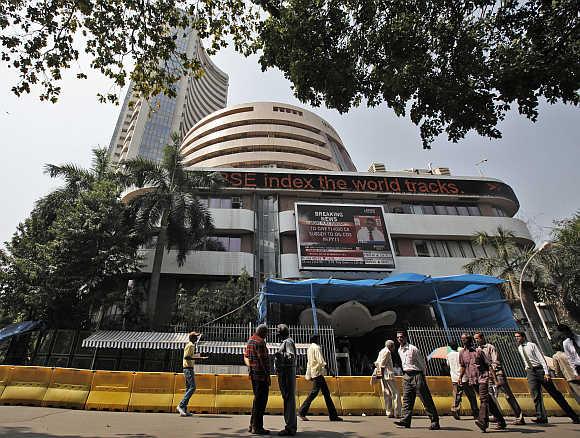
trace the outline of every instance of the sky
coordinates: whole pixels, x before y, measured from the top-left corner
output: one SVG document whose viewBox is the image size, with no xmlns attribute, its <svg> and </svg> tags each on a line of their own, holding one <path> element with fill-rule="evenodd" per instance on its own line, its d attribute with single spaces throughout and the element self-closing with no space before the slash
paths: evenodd
<svg viewBox="0 0 580 438">
<path fill-rule="evenodd" d="M 384 162 L 389 170 L 432 167 L 449 167 L 453 175 L 483 175 L 503 180 L 513 188 L 522 205 L 517 216 L 526 221 L 537 242 L 547 239 L 554 220 L 569 217 L 580 209 L 579 163 L 580 159 L 580 107 L 542 104 L 538 120 L 535 124 L 513 111 L 501 125 L 503 139 L 493 140 L 472 135 L 457 143 L 449 143 L 444 136 L 434 143 L 431 150 L 422 150 L 418 128 L 407 118 L 399 118 L 388 107 L 356 108 L 345 114 L 324 107 L 312 108 L 299 102 L 293 95 L 291 85 L 278 70 L 261 71 L 256 57 L 246 58 L 227 48 L 213 58 L 216 64 L 230 76 L 228 104 L 261 101 L 275 101 L 297 105 L 311 110 L 329 122 L 338 131 L 359 171 L 365 171 L 372 161 Z M 90 166 L 92 148 L 108 146 L 120 108 L 111 104 L 100 104 L 95 94 L 111 90 L 111 83 L 94 72 L 89 72 L 89 80 L 77 81 L 72 74 L 66 75 L 60 100 L 55 104 L 38 101 L 38 92 L 16 98 L 10 89 L 17 79 L 12 71 L 0 64 L 0 147 L 3 165 L 0 175 L 0 243 L 9 240 L 20 222 L 29 214 L 36 200 L 63 183 L 42 173 L 45 163 L 60 164 L 71 162 L 86 167 Z M 475 166 L 486 158 L 486 163 Z"/>
</svg>

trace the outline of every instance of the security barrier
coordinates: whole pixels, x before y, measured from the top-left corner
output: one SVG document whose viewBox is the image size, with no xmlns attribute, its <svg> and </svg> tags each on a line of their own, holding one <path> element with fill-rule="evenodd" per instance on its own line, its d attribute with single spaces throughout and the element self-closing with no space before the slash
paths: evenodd
<svg viewBox="0 0 580 438">
<path fill-rule="evenodd" d="M 134 379 L 133 386 L 128 407 L 128 411 L 149 412 L 169 412 L 171 409 L 174 391 L 174 387 L 175 377 L 174 373 L 160 372 L 141 372 L 135 374 Z"/>
<path fill-rule="evenodd" d="M 342 406 L 339 391 L 338 378 L 326 376 L 325 379 L 332 397 L 334 404 L 339 415 L 342 415 Z M 313 385 L 312 381 L 305 380 L 303 376 L 299 376 L 297 380 L 297 394 L 299 402 L 299 406 L 303 403 L 312 389 Z M 309 414 L 328 415 L 328 413 L 324 399 L 321 392 L 317 396 L 313 401 L 309 410 Z M 367 378 L 367 384 L 369 379 Z"/>
<path fill-rule="evenodd" d="M 189 411 L 197 413 L 216 413 L 216 409 L 215 405 L 216 401 L 216 374 L 196 374 L 195 378 L 196 384 L 196 390 L 189 402 L 188 407 Z M 174 375 L 175 383 L 175 387 L 171 405 L 172 409 L 172 413 L 176 411 L 177 406 L 182 399 L 185 392 L 185 380 L 183 374 L 178 373 Z"/>
<path fill-rule="evenodd" d="M 0 396 L 1 396 L 7 383 L 8 375 L 10 368 L 10 366 L 6 365 L 0 365 Z"/>
<path fill-rule="evenodd" d="M 14 366 L 9 369 L 8 374 L 7 383 L 0 397 L 0 404 L 40 406 L 49 385 L 52 373 L 52 368 L 31 366 L 32 367 L 18 366 Z"/>
<path fill-rule="evenodd" d="M 90 392 L 85 405 L 86 409 L 93 410 L 101 410 L 126 411 L 129 403 L 130 397 L 133 387 L 134 373 L 123 371 L 95 371 Z"/>
<path fill-rule="evenodd" d="M 26 366 L 0 366 L 0 404 L 62 407 L 95 410 L 174 412 L 185 391 L 183 374 L 164 373 L 97 371 L 75 369 Z M 248 375 L 230 375 L 197 374 L 196 379 L 197 389 L 189 404 L 189 410 L 199 413 L 250 413 L 254 396 Z M 384 407 L 380 383 L 371 387 L 370 377 L 325 377 L 339 415 L 373 414 L 384 415 Z M 449 377 L 429 376 L 427 381 L 438 411 L 442 415 L 449 413 L 452 401 L 452 387 Z M 535 415 L 534 407 L 525 378 L 509 379 L 510 386 L 526 416 Z M 283 413 L 283 404 L 276 375 L 272 377 L 272 383 L 266 412 L 272 414 Z M 312 383 L 299 376 L 297 380 L 297 407 L 303 402 L 312 389 Z M 577 412 L 580 407 L 575 401 L 568 385 L 563 379 L 554 379 L 555 384 Z M 312 403 L 309 413 L 327 415 L 327 409 L 323 398 L 320 394 Z M 549 415 L 563 415 L 562 411 L 544 390 L 544 403 Z M 504 413 L 512 414 L 505 397 L 499 395 L 498 399 Z M 418 398 L 415 405 L 415 413 L 420 414 L 425 412 Z M 469 415 L 469 404 L 464 396 L 463 411 Z M 402 394 L 402 378 L 397 377 L 396 382 Z"/>
<path fill-rule="evenodd" d="M 89 370 L 64 368 L 54 368 L 48 388 L 42 401 L 42 406 L 83 409 L 91 388 L 94 372 Z"/>
<path fill-rule="evenodd" d="M 358 415 L 364 414 L 369 415 L 376 415 L 385 414 L 384 402 L 382 400 L 382 389 L 380 381 L 371 386 L 370 377 L 364 376 L 358 377 L 338 377 L 338 388 L 340 395 L 340 401 L 342 409 L 342 413 L 345 415 L 349 414 Z"/>
<path fill-rule="evenodd" d="M 252 385 L 249 376 L 245 375 L 216 375 L 216 392 L 215 407 L 217 413 L 250 413 L 253 401 L 253 394 Z"/>
</svg>

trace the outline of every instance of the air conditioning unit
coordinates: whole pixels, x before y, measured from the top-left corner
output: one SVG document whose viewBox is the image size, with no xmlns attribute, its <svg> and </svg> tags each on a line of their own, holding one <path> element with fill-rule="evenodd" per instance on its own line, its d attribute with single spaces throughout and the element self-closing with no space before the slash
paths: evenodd
<svg viewBox="0 0 580 438">
<path fill-rule="evenodd" d="M 232 208 L 235 209 L 239 209 L 243 208 L 243 202 L 241 197 L 232 197 Z"/>
</svg>

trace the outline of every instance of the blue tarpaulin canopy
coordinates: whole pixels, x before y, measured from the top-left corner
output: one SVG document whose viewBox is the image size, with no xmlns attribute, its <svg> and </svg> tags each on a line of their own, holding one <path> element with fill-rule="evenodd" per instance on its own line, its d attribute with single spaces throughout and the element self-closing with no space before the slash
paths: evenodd
<svg viewBox="0 0 580 438">
<path fill-rule="evenodd" d="M 439 277 L 433 277 L 411 273 L 405 273 L 381 279 L 351 280 L 327 279 L 312 279 L 297 281 L 270 279 L 266 281 L 258 303 L 259 314 L 262 321 L 266 320 L 267 302 L 287 304 L 310 304 L 313 310 L 315 325 L 317 325 L 315 311 L 316 303 L 340 303 L 353 300 L 366 304 L 411 305 L 432 304 L 445 327 L 517 328 L 510 308 L 497 286 L 505 281 L 495 277 L 470 274 Z"/>
</svg>

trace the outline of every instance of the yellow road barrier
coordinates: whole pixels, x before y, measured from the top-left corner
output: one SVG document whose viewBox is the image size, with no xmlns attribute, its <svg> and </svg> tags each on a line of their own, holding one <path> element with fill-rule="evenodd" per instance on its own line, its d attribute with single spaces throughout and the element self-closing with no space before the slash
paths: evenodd
<svg viewBox="0 0 580 438">
<path fill-rule="evenodd" d="M 239 375 L 227 374 L 225 375 L 216 375 L 216 394 L 215 405 L 217 413 L 247 413 L 251 412 L 253 397 L 252 385 L 248 375 Z"/>
<path fill-rule="evenodd" d="M 150 412 L 169 412 L 171 409 L 174 391 L 174 386 L 175 378 L 174 373 L 160 372 L 140 372 L 135 374 L 133 386 L 128 407 L 128 411 Z"/>
<path fill-rule="evenodd" d="M 134 376 L 134 372 L 122 371 L 95 371 L 90 392 L 85 405 L 86 409 L 93 410 L 101 410 L 126 411 L 128 406 L 133 386 Z"/>
<path fill-rule="evenodd" d="M 6 365 L 0 365 L 0 396 L 1 396 L 7 383 L 10 366 Z"/>
<path fill-rule="evenodd" d="M 196 382 L 196 390 L 189 402 L 188 407 L 189 410 L 196 413 L 216 413 L 216 409 L 215 405 L 216 399 L 216 374 L 196 374 L 195 378 Z M 185 392 L 185 380 L 183 374 L 179 373 L 175 373 L 175 387 L 171 404 L 172 408 L 172 413 L 176 411 L 177 406 L 182 399 Z"/>
<path fill-rule="evenodd" d="M 49 385 L 52 373 L 52 368 L 31 366 L 14 366 L 9 369 L 8 374 L 7 383 L 0 397 L 0 404 L 23 405 L 40 406 Z"/>
<path fill-rule="evenodd" d="M 42 401 L 42 406 L 59 407 L 83 409 L 91 388 L 94 372 L 90 370 L 63 368 L 54 368 L 48 388 Z"/>
<path fill-rule="evenodd" d="M 354 415 L 360 415 L 364 413 L 367 415 L 376 415 L 385 414 L 384 402 L 382 400 L 382 389 L 380 381 L 373 385 L 370 382 L 370 377 L 364 376 L 354 376 L 348 377 L 338 377 L 338 390 L 340 394 L 340 400 L 343 415 L 351 414 Z"/>
</svg>

